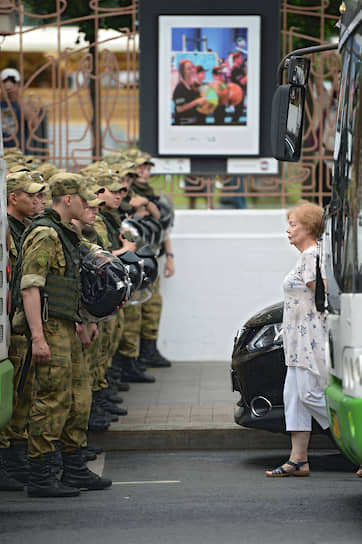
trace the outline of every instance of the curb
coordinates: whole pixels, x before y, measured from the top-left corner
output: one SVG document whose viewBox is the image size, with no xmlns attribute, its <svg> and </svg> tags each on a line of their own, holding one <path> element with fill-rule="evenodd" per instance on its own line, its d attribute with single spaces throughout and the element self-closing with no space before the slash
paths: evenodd
<svg viewBox="0 0 362 544">
<path fill-rule="evenodd" d="M 290 449 L 290 438 L 288 434 L 273 433 L 266 431 L 250 429 L 243 427 L 227 427 L 221 428 L 189 427 L 187 428 L 148 428 L 117 430 L 110 430 L 101 433 L 89 432 L 89 442 L 101 445 L 107 451 L 125 451 L 129 450 L 136 451 L 199 450 L 219 450 Z M 310 447 L 316 449 L 333 449 L 336 447 L 326 435 L 312 435 Z"/>
</svg>

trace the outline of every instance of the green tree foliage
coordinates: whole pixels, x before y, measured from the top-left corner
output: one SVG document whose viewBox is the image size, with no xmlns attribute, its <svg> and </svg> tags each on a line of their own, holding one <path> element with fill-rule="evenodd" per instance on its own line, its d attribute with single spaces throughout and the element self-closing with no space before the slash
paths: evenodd
<svg viewBox="0 0 362 544">
<path fill-rule="evenodd" d="M 338 37 L 339 31 L 335 28 L 336 20 L 339 16 L 339 7 L 342 0 L 327 0 L 328 5 L 325 10 L 325 14 L 334 18 L 325 18 L 323 28 L 321 28 L 321 20 L 319 15 L 322 11 L 322 6 L 326 3 L 325 0 L 288 0 L 288 5 L 302 8 L 321 8 L 315 10 L 316 16 L 306 16 L 299 13 L 289 13 L 287 19 L 287 28 L 294 27 L 296 32 L 305 36 L 310 36 L 311 39 L 295 37 L 293 44 L 293 49 L 296 49 L 318 44 L 317 40 L 323 35 L 324 41 L 328 41 L 332 38 Z"/>
<path fill-rule="evenodd" d="M 39 16 L 42 23 L 52 22 L 52 18 L 41 19 L 41 15 L 49 15 L 54 14 L 54 21 L 57 8 L 56 0 L 28 0 L 23 0 L 25 10 Z M 62 13 L 61 18 L 63 22 L 77 18 L 91 16 L 94 12 L 89 5 L 90 0 L 68 0 L 66 9 Z M 99 19 L 99 28 L 111 28 L 115 29 L 124 28 L 128 28 L 132 30 L 132 14 L 123 14 L 121 15 L 109 17 L 105 16 Z M 85 34 L 85 40 L 93 42 L 95 38 L 94 29 L 94 22 L 91 18 L 87 20 L 83 20 L 78 23 L 79 31 Z M 99 8 L 110 9 L 125 8 L 132 5 L 131 0 L 99 0 L 98 4 Z"/>
</svg>

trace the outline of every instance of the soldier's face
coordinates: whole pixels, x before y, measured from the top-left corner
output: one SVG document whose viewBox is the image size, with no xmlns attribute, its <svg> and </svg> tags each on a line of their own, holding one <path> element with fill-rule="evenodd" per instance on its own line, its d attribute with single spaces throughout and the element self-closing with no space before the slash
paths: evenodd
<svg viewBox="0 0 362 544">
<path fill-rule="evenodd" d="M 128 174 L 122 178 L 122 181 L 126 188 L 127 188 L 127 193 L 131 186 L 134 179 L 134 176 L 128 175 Z"/>
<path fill-rule="evenodd" d="M 36 212 L 37 201 L 36 194 L 31 194 L 21 191 L 16 194 L 16 198 L 14 201 L 16 208 L 17 212 L 24 218 L 28 216 L 33 216 Z"/>
<path fill-rule="evenodd" d="M 84 212 L 82 219 L 83 222 L 88 225 L 94 225 L 99 208 L 98 206 L 93 206 L 95 207 L 88 207 Z"/>
<path fill-rule="evenodd" d="M 42 191 L 38 193 L 37 192 L 35 196 L 36 206 L 35 215 L 43 212 L 46 206 L 46 198 Z"/>
<path fill-rule="evenodd" d="M 72 219 L 76 219 L 81 220 L 85 210 L 89 207 L 88 206 L 87 201 L 80 197 L 80 195 L 74 194 L 75 195 L 71 195 L 71 198 L 69 207 L 69 211 Z"/>
<path fill-rule="evenodd" d="M 149 164 L 144 164 L 137 167 L 137 174 L 138 176 L 137 181 L 139 181 L 143 183 L 147 182 L 151 172 L 151 165 Z"/>
<path fill-rule="evenodd" d="M 105 190 L 101 197 L 104 201 L 107 208 L 113 209 L 117 209 L 119 206 L 123 196 L 123 193 L 120 191 L 111 191 L 107 188 L 105 188 Z"/>
</svg>

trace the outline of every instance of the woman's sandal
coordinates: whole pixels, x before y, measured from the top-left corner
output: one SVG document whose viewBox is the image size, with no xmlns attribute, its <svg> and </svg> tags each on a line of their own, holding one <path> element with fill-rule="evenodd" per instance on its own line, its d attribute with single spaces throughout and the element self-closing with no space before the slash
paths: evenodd
<svg viewBox="0 0 362 544">
<path fill-rule="evenodd" d="M 357 469 L 356 475 L 361 478 L 362 478 L 362 465 L 360 465 L 358 471 Z"/>
<path fill-rule="evenodd" d="M 285 470 L 282 465 L 276 468 L 271 471 L 266 471 L 266 477 L 279 477 L 298 476 L 302 477 L 305 476 L 309 476 L 310 472 L 309 470 L 300 470 L 300 467 L 308 463 L 308 461 L 304 461 L 296 463 L 293 462 L 289 460 L 283 464 L 293 467 L 292 470 Z"/>
</svg>

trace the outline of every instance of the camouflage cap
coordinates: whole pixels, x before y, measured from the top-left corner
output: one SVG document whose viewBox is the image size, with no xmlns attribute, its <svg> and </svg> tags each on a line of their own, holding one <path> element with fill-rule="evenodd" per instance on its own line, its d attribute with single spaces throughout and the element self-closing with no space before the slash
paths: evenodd
<svg viewBox="0 0 362 544">
<path fill-rule="evenodd" d="M 128 160 L 132 160 L 135 162 L 137 158 L 138 158 L 142 155 L 142 151 L 137 148 L 129 148 L 123 152 L 123 156 Z"/>
<path fill-rule="evenodd" d="M 42 163 L 42 161 L 40 157 L 39 156 L 31 155 L 28 155 L 24 156 L 24 161 L 27 166 L 33 169 L 35 169 L 41 165 Z"/>
<path fill-rule="evenodd" d="M 96 161 L 90 165 L 97 169 L 99 173 L 108 173 L 110 172 L 109 165 L 103 160 L 101 161 Z"/>
<path fill-rule="evenodd" d="M 124 152 L 124 157 L 127 159 L 135 162 L 137 166 L 140 166 L 145 164 L 149 164 L 153 166 L 155 165 L 150 154 L 142 151 L 138 149 L 130 149 Z"/>
<path fill-rule="evenodd" d="M 44 177 L 42 174 L 39 170 L 32 170 L 30 173 L 30 175 L 33 181 L 37 183 L 44 184 L 45 187 L 44 179 Z"/>
<path fill-rule="evenodd" d="M 127 175 L 133 175 L 137 176 L 137 167 L 135 162 L 126 160 L 125 161 L 114 164 L 111 166 L 112 172 L 122 178 Z"/>
<path fill-rule="evenodd" d="M 120 151 L 118 152 L 114 152 L 109 154 L 104 157 L 104 162 L 111 166 L 111 165 L 116 164 L 122 161 L 123 155 L 124 154 Z"/>
<path fill-rule="evenodd" d="M 106 163 L 92 163 L 87 166 L 79 170 L 78 173 L 88 180 L 92 182 L 95 182 L 96 177 L 104 173 L 109 173 L 110 171 L 108 165 L 105 166 Z"/>
<path fill-rule="evenodd" d="M 66 172 L 64 173 L 58 173 L 52 176 L 49 180 L 49 185 L 52 197 L 63 196 L 68 195 L 77 194 L 86 201 L 89 195 L 84 182 L 84 178 L 80 175 L 75 173 L 70 173 Z"/>
<path fill-rule="evenodd" d="M 101 174 L 96 176 L 96 185 L 100 188 L 107 188 L 108 190 L 113 192 L 121 190 L 124 186 L 122 182 L 120 177 L 114 174 L 113 174 L 107 173 L 109 174 Z"/>
<path fill-rule="evenodd" d="M 7 194 L 17 191 L 22 191 L 30 194 L 34 194 L 43 191 L 46 185 L 34 182 L 29 172 L 17 172 L 8 174 L 6 179 L 7 187 Z"/>
<path fill-rule="evenodd" d="M 87 198 L 87 203 L 90 208 L 94 207 L 99 206 L 102 204 L 104 204 L 104 200 L 103 200 L 97 196 L 93 193 L 90 193 L 89 196 L 88 200 Z"/>
<path fill-rule="evenodd" d="M 51 163 L 45 162 L 40 165 L 35 169 L 41 173 L 46 181 L 47 180 L 52 176 L 58 173 L 65 172 L 67 171 L 64 169 L 59 169 L 54 165 Z"/>
<path fill-rule="evenodd" d="M 4 148 L 4 156 L 5 158 L 9 156 L 11 156 L 24 157 L 24 156 L 22 152 L 19 148 L 15 147 L 6 147 L 8 148 Z"/>
<path fill-rule="evenodd" d="M 155 166 L 155 163 L 153 162 L 151 154 L 147 153 L 142 153 L 142 156 L 137 160 L 136 161 L 138 165 L 149 164 L 152 166 Z"/>
<path fill-rule="evenodd" d="M 31 169 L 27 166 L 23 164 L 16 163 L 16 164 L 9 167 L 9 173 L 24 172 L 31 172 Z"/>
<path fill-rule="evenodd" d="M 94 181 L 89 181 L 88 178 L 86 182 L 87 188 L 91 193 L 96 194 L 100 193 L 104 193 L 105 189 L 105 188 L 100 186 Z"/>
</svg>

